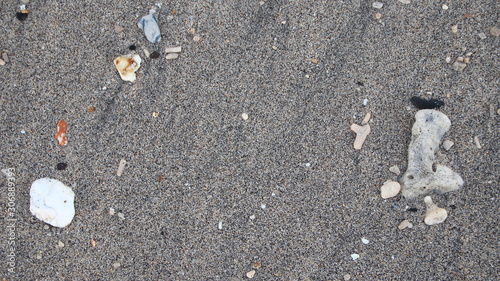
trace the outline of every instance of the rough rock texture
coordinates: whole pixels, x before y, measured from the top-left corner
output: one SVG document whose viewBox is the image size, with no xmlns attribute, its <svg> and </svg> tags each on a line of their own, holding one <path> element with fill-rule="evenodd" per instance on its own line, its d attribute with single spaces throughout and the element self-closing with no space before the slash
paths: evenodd
<svg viewBox="0 0 500 281">
<path fill-rule="evenodd" d="M 433 191 L 440 193 L 456 190 L 463 185 L 463 181 L 460 176 L 449 168 L 435 163 L 435 153 L 439 148 L 440 140 L 450 127 L 451 123 L 446 115 L 436 110 L 419 110 L 415 116 L 416 120 L 412 129 L 412 138 L 409 146 L 408 155 L 408 169 L 402 178 L 403 190 L 402 194 L 406 198 L 413 198 L 420 195 L 426 195 Z"/>
</svg>

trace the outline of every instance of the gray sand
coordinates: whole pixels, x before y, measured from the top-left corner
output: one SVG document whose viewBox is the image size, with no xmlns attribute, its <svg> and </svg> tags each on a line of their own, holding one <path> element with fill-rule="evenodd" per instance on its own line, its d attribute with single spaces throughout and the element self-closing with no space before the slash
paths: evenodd
<svg viewBox="0 0 500 281">
<path fill-rule="evenodd" d="M 15 228 L 2 227 L 0 277 L 12 280 L 244 280 L 255 262 L 261 263 L 252 280 L 343 280 L 348 273 L 352 280 L 495 280 L 499 277 L 498 224 L 499 169 L 499 38 L 490 35 L 489 29 L 499 23 L 498 1 L 413 1 L 407 6 L 395 0 L 385 0 L 383 9 L 372 9 L 372 1 L 321 1 L 255 0 L 235 1 L 54 0 L 30 1 L 28 19 L 22 23 L 15 18 L 21 0 L 3 0 L 0 8 L 1 50 L 9 52 L 10 62 L 0 68 L 1 169 L 15 168 Z M 442 111 L 453 123 L 445 138 L 456 142 L 450 151 L 441 150 L 436 159 L 460 174 L 466 183 L 460 190 L 431 198 L 449 212 L 446 222 L 431 227 L 424 224 L 425 205 L 422 197 L 409 201 L 399 196 L 383 200 L 378 191 L 384 181 L 398 178 L 388 170 L 393 164 L 406 171 L 407 151 L 416 110 L 409 101 L 412 96 L 431 97 L 445 101 Z M 29 190 L 33 180 L 50 176 L 71 186 L 76 195 L 74 222 L 64 228 L 46 227 L 29 212 Z M 112 59 L 130 53 L 128 46 L 135 43 L 143 61 L 135 83 L 121 81 Z M 158 44 L 149 44 L 136 22 L 160 1 L 158 12 L 163 38 Z M 371 132 L 360 151 L 353 148 L 354 134 L 349 128 L 354 121 L 359 124 L 366 112 L 372 112 Z M 68 146 L 60 147 L 54 137 L 60 119 L 68 121 Z M 8 217 L 8 179 L 2 174 L 0 217 Z M 455 71 L 444 59 L 468 55 L 471 61 L 462 72 Z M 164 47 L 182 45 L 183 51 L 177 60 L 165 60 Z M 8 271 L 9 241 L 15 241 L 15 274 Z M 155 61 L 145 57 L 142 48 L 162 53 Z M 120 178 L 115 174 L 122 157 L 129 162 Z M 397 225 L 406 218 L 415 226 L 399 231 Z M 109 214 L 110 207 L 123 214 L 124 219 Z M 55 169 L 60 161 L 68 164 L 67 170 Z M 477 135 L 483 148 L 477 148 L 473 138 Z M 458 24 L 458 33 L 452 33 L 450 27 Z M 374 18 L 377 11 L 383 15 L 380 21 Z M 355 262 L 350 256 L 355 253 L 361 255 Z M 248 113 L 248 121 L 241 118 L 241 113 Z M 93 105 L 96 112 L 86 112 Z"/>
</svg>

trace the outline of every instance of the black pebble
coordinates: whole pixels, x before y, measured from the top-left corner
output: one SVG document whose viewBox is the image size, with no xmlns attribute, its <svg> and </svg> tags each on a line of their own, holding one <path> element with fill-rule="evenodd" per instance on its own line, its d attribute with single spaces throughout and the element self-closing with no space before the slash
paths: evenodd
<svg viewBox="0 0 500 281">
<path fill-rule="evenodd" d="M 134 45 L 130 45 L 129 48 L 131 50 L 136 50 L 136 46 Z"/>
<path fill-rule="evenodd" d="M 433 99 L 427 100 L 422 98 L 416 97 L 412 97 L 410 100 L 411 102 L 416 108 L 421 109 L 430 109 L 439 108 L 442 106 L 444 106 L 444 102 L 440 100 Z"/>
<path fill-rule="evenodd" d="M 58 163 L 57 166 L 57 170 L 65 170 L 67 168 L 67 164 L 65 163 Z"/>
<path fill-rule="evenodd" d="M 17 12 L 16 14 L 16 18 L 20 21 L 23 21 L 27 19 L 28 15 L 28 13 Z"/>
<path fill-rule="evenodd" d="M 419 210 L 416 208 L 409 208 L 408 211 L 412 212 L 416 212 Z"/>
<path fill-rule="evenodd" d="M 160 57 L 160 53 L 156 51 L 155 50 L 152 54 L 151 52 L 150 58 L 155 59 Z"/>
<path fill-rule="evenodd" d="M 355 83 L 359 86 L 364 86 L 364 83 L 360 81 L 358 81 Z"/>
</svg>

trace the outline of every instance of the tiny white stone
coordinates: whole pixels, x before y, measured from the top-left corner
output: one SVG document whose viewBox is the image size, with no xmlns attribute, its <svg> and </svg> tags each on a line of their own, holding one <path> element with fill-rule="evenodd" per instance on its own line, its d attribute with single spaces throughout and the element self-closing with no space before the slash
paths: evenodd
<svg viewBox="0 0 500 281">
<path fill-rule="evenodd" d="M 479 138 L 478 136 L 474 136 L 474 141 L 476 145 L 477 148 L 481 149 L 482 147 L 480 143 Z"/>
<path fill-rule="evenodd" d="M 390 167 L 389 170 L 391 172 L 397 175 L 401 174 L 400 173 L 400 170 L 398 166 L 396 165 L 394 165 Z"/>
<path fill-rule="evenodd" d="M 286 20 L 285 20 L 280 23 L 282 24 L 286 24 Z"/>
<path fill-rule="evenodd" d="M 457 33 L 458 31 L 458 25 L 453 25 L 451 26 L 451 30 L 453 33 Z"/>
<path fill-rule="evenodd" d="M 478 36 L 481 37 L 479 38 L 483 40 L 487 38 L 486 34 L 484 32 L 480 32 L 479 34 L 478 32 Z"/>
<path fill-rule="evenodd" d="M 405 4 L 409 4 L 412 2 L 409 0 L 398 0 L 400 3 Z"/>
<path fill-rule="evenodd" d="M 398 226 L 398 229 L 402 230 L 408 227 L 410 226 L 408 225 L 412 224 L 407 220 L 403 220 Z"/>
<path fill-rule="evenodd" d="M 23 130 L 21 130 L 20 133 L 24 134 L 27 133 Z"/>
<path fill-rule="evenodd" d="M 66 245 L 62 242 L 60 240 L 58 243 L 58 247 L 61 248 L 62 248 Z"/>
<path fill-rule="evenodd" d="M 121 159 L 119 165 L 119 167 L 118 167 L 116 175 L 119 176 L 121 176 L 122 175 L 124 170 L 127 163 L 128 162 L 124 159 Z"/>
<path fill-rule="evenodd" d="M 252 270 L 248 272 L 247 271 L 246 276 L 249 278 L 253 278 L 256 272 L 255 270 Z"/>
<path fill-rule="evenodd" d="M 354 260 L 358 259 L 360 256 L 359 254 L 351 254 L 351 258 Z"/>
<path fill-rule="evenodd" d="M 305 76 L 306 78 L 310 78 L 310 75 L 306 74 Z"/>
<path fill-rule="evenodd" d="M 385 199 L 390 198 L 391 198 L 397 195 L 401 189 L 401 185 L 397 182 L 393 181 L 388 181 L 383 184 L 384 185 L 380 188 L 381 192 L 381 197 Z"/>
<path fill-rule="evenodd" d="M 363 105 L 366 106 L 368 102 L 368 99 L 364 99 L 363 101 Z"/>
<path fill-rule="evenodd" d="M 261 208 L 264 209 L 266 208 L 266 205 L 265 204 L 261 204 Z"/>
<path fill-rule="evenodd" d="M 370 241 L 368 239 L 364 238 L 361 239 L 363 244 L 368 244 Z"/>
<path fill-rule="evenodd" d="M 116 262 L 114 264 L 113 262 L 113 267 L 116 269 L 120 267 L 122 265 L 120 263 Z"/>
<path fill-rule="evenodd" d="M 223 229 L 222 228 L 222 222 L 223 221 L 219 222 L 218 227 L 219 230 Z"/>
<path fill-rule="evenodd" d="M 449 57 L 445 57 L 447 58 L 445 59 L 446 63 L 450 63 L 451 61 L 451 57 L 447 56 Z"/>
<path fill-rule="evenodd" d="M 168 53 L 165 57 L 165 59 L 169 60 L 176 59 L 180 56 L 179 55 L 178 53 Z"/>
<path fill-rule="evenodd" d="M 248 120 L 249 117 L 247 113 L 243 113 L 241 116 L 243 120 Z"/>
<path fill-rule="evenodd" d="M 197 35 L 196 34 L 193 38 L 193 41 L 198 42 L 201 40 L 201 37 Z"/>
<path fill-rule="evenodd" d="M 277 195 L 274 193 L 271 194 L 273 197 Z"/>
<path fill-rule="evenodd" d="M 110 208 L 109 210 L 109 214 L 112 216 L 116 215 L 115 214 L 115 209 L 114 208 Z"/>
<path fill-rule="evenodd" d="M 442 145 L 445 150 L 448 151 L 454 144 L 455 143 L 449 140 L 445 140 Z"/>
<path fill-rule="evenodd" d="M 306 163 L 305 165 L 306 167 L 310 167 L 312 165 L 310 163 Z"/>
<path fill-rule="evenodd" d="M 265 2 L 264 1 L 260 1 L 259 3 L 261 6 L 265 4 Z"/>
<path fill-rule="evenodd" d="M 256 216 L 254 215 L 252 215 L 248 218 L 251 220 L 257 219 L 256 218 Z"/>
<path fill-rule="evenodd" d="M 146 58 L 149 58 L 150 56 L 150 51 L 148 49 L 144 48 L 143 51 L 145 55 Z"/>
<path fill-rule="evenodd" d="M 118 215 L 119 218 L 123 220 L 124 218 L 125 220 L 125 217 L 123 213 L 121 212 L 119 212 Z"/>
<path fill-rule="evenodd" d="M 35 257 L 38 259 L 42 259 L 42 255 L 40 254 L 39 254 Z"/>
<path fill-rule="evenodd" d="M 380 9 L 382 8 L 384 4 L 380 2 L 373 2 L 372 4 L 373 8 Z"/>
<path fill-rule="evenodd" d="M 449 5 L 443 4 L 442 7 L 443 10 L 448 10 L 449 7 L 447 6 Z"/>
<path fill-rule="evenodd" d="M 20 10 L 26 10 L 26 6 L 24 5 L 20 5 Z"/>
<path fill-rule="evenodd" d="M 170 15 L 169 14 L 166 18 L 167 21 L 172 21 L 174 18 L 174 16 Z"/>
<path fill-rule="evenodd" d="M 180 46 L 175 46 L 171 47 L 166 47 L 165 49 L 165 53 L 180 53 L 182 51 L 182 47 Z"/>
</svg>

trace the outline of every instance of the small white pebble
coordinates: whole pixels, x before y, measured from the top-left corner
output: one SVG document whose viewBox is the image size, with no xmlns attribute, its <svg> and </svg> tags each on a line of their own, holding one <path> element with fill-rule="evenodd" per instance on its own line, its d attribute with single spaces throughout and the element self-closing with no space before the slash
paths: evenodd
<svg viewBox="0 0 500 281">
<path fill-rule="evenodd" d="M 375 15 L 375 19 L 379 20 L 384 16 L 380 13 L 376 13 Z"/>
<path fill-rule="evenodd" d="M 442 7 L 443 10 L 448 10 L 449 7 L 447 6 L 449 5 L 443 4 Z"/>
<path fill-rule="evenodd" d="M 474 141 L 475 143 L 477 148 L 481 149 L 482 147 L 480 143 L 479 138 L 480 137 L 476 136 L 474 137 Z"/>
<path fill-rule="evenodd" d="M 120 263 L 116 262 L 115 263 L 114 262 L 112 266 L 116 269 L 120 267 L 122 265 Z"/>
<path fill-rule="evenodd" d="M 372 5 L 373 8 L 377 9 L 381 9 L 383 7 L 383 3 L 379 2 L 373 2 Z"/>
<path fill-rule="evenodd" d="M 165 57 L 165 59 L 169 60 L 176 59 L 180 56 L 179 55 L 178 53 L 168 53 Z"/>
<path fill-rule="evenodd" d="M 447 152 L 454 144 L 455 143 L 449 140 L 445 140 L 442 145 L 442 146 Z"/>
<path fill-rule="evenodd" d="M 351 258 L 354 260 L 358 259 L 360 257 L 359 254 L 351 254 Z"/>
<path fill-rule="evenodd" d="M 307 73 L 305 76 L 306 78 L 310 78 L 310 77 Z"/>
<path fill-rule="evenodd" d="M 256 272 L 255 270 L 252 270 L 248 272 L 247 271 L 246 276 L 249 278 L 253 278 Z"/>
<path fill-rule="evenodd" d="M 66 245 L 62 242 L 60 240 L 58 243 L 58 247 L 61 248 L 62 248 Z"/>
<path fill-rule="evenodd" d="M 20 10 L 26 10 L 26 6 L 24 5 L 20 5 Z"/>
<path fill-rule="evenodd" d="M 273 197 L 277 195 L 274 193 L 271 194 Z"/>
<path fill-rule="evenodd" d="M 148 49 L 144 48 L 143 51 L 146 57 L 149 58 L 150 56 L 150 51 Z"/>
<path fill-rule="evenodd" d="M 23 130 L 21 130 L 20 133 L 24 134 L 27 133 Z"/>
<path fill-rule="evenodd" d="M 222 230 L 222 222 L 223 221 L 219 222 L 218 227 L 219 230 Z"/>
<path fill-rule="evenodd" d="M 306 163 L 305 165 L 306 167 L 310 167 L 312 165 L 310 163 Z"/>
<path fill-rule="evenodd" d="M 396 165 L 394 165 L 390 167 L 389 170 L 391 172 L 397 175 L 401 174 L 400 173 L 400 170 L 398 166 Z"/>
<path fill-rule="evenodd" d="M 449 57 L 445 57 L 447 58 L 445 59 L 446 63 L 450 63 L 451 61 L 451 57 L 447 56 Z"/>
<path fill-rule="evenodd" d="M 42 255 L 40 254 L 39 254 L 35 257 L 38 259 L 42 259 Z"/>
<path fill-rule="evenodd" d="M 248 120 L 249 117 L 247 113 L 243 113 L 241 116 L 243 120 Z"/>
<path fill-rule="evenodd" d="M 166 18 L 167 21 L 172 21 L 174 18 L 174 16 L 170 15 L 169 14 Z"/>
<path fill-rule="evenodd" d="M 261 204 L 261 208 L 264 209 L 266 208 L 266 205 L 265 204 Z"/>
<path fill-rule="evenodd" d="M 277 50 L 278 49 L 277 46 L 272 45 L 274 46 L 270 47 L 274 50 Z"/>
<path fill-rule="evenodd" d="M 486 34 L 484 32 L 480 32 L 479 34 L 478 32 L 478 36 L 479 36 L 481 40 L 483 40 L 487 38 Z"/>
<path fill-rule="evenodd" d="M 175 46 L 171 47 L 166 47 L 165 49 L 165 53 L 180 53 L 182 51 L 182 47 L 180 46 Z"/>
<path fill-rule="evenodd" d="M 127 163 L 128 162 L 124 159 L 121 159 L 119 165 L 119 167 L 118 167 L 116 175 L 119 176 L 121 176 L 122 175 L 124 170 Z"/>
<path fill-rule="evenodd" d="M 451 30 L 453 33 L 457 33 L 458 31 L 458 25 L 453 25 L 451 26 Z"/>
<path fill-rule="evenodd" d="M 45 229 L 43 230 L 48 230 L 50 228 L 49 225 L 45 224 L 43 228 Z"/>
<path fill-rule="evenodd" d="M 364 238 L 361 239 L 363 244 L 368 244 L 370 241 L 368 239 Z"/>
<path fill-rule="evenodd" d="M 349 274 L 345 274 L 343 277 L 345 281 L 347 281 L 351 279 L 351 275 Z"/>
<path fill-rule="evenodd" d="M 251 220 L 255 220 L 256 218 L 256 216 L 254 215 L 252 215 L 248 218 Z"/>
<path fill-rule="evenodd" d="M 115 209 L 114 208 L 110 208 L 109 210 L 109 214 L 112 216 L 116 215 L 115 214 Z"/>
<path fill-rule="evenodd" d="M 201 37 L 197 35 L 196 34 L 193 38 L 193 41 L 198 42 L 201 40 Z"/>
<path fill-rule="evenodd" d="M 124 218 L 125 220 L 125 217 L 123 213 L 119 212 L 118 215 L 119 218 L 123 220 Z"/>
<path fill-rule="evenodd" d="M 363 101 L 363 105 L 366 106 L 368 102 L 368 99 L 364 99 Z"/>
<path fill-rule="evenodd" d="M 286 24 L 286 20 L 285 20 L 280 23 L 282 24 Z"/>
<path fill-rule="evenodd" d="M 260 1 L 259 3 L 261 6 L 265 4 L 265 2 L 264 1 Z"/>
</svg>

